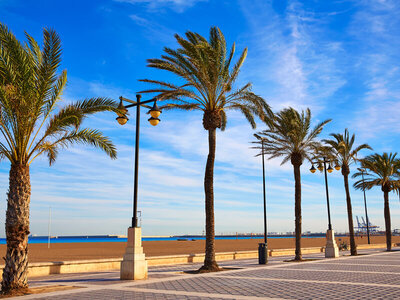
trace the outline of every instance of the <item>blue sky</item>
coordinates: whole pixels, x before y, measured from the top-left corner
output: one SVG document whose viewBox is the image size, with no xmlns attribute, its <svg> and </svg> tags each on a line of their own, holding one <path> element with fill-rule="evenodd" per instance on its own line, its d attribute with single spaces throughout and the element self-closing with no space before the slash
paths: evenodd
<svg viewBox="0 0 400 300">
<path fill-rule="evenodd" d="M 68 69 L 68 84 L 63 97 L 66 102 L 87 97 L 102 96 L 118 99 L 120 95 L 134 99 L 135 93 L 148 87 L 136 80 L 146 78 L 176 81 L 172 75 L 146 67 L 146 59 L 160 57 L 164 46 L 175 48 L 174 32 L 183 35 L 187 29 L 208 36 L 209 26 L 220 26 L 229 44 L 236 42 L 238 53 L 248 46 L 249 52 L 237 84 L 253 82 L 253 91 L 265 98 L 275 111 L 290 106 L 300 109 L 310 107 L 315 122 L 330 118 L 334 120 L 323 130 L 322 139 L 332 132 L 343 132 L 345 128 L 356 134 L 356 143 L 369 143 L 376 152 L 395 151 L 399 148 L 400 78 L 400 3 L 394 0 L 283 1 L 145 0 L 89 1 L 38 1 L 0 0 L 0 21 L 8 25 L 20 40 L 24 38 L 24 29 L 40 41 L 43 27 L 52 27 L 60 34 L 64 49 L 62 69 Z M 89 119 L 86 125 L 99 128 L 114 141 L 118 148 L 118 160 L 111 160 L 103 153 L 88 147 L 77 147 L 61 152 L 55 166 L 49 167 L 45 159 L 39 159 L 32 164 L 31 233 L 42 235 L 47 234 L 49 205 L 52 210 L 52 235 L 101 234 L 125 234 L 132 214 L 134 128 L 134 115 L 124 128 L 118 125 L 113 114 L 99 114 Z M 139 210 L 143 213 L 143 235 L 198 234 L 204 230 L 203 176 L 207 152 L 207 135 L 201 125 L 201 113 L 169 111 L 162 114 L 160 126 L 152 127 L 147 122 L 148 115 L 142 114 L 141 130 Z M 229 113 L 227 131 L 217 133 L 217 152 L 215 172 L 215 212 L 217 233 L 262 232 L 262 199 L 261 160 L 250 147 L 254 132 L 240 114 Z M 280 160 L 269 160 L 267 166 L 268 231 L 283 232 L 294 230 L 294 186 L 292 166 L 288 164 L 280 166 Z M 303 199 L 303 231 L 324 231 L 327 227 L 323 174 L 309 172 L 310 165 L 306 161 L 302 167 Z M 343 179 L 339 171 L 329 175 L 329 182 L 333 228 L 337 231 L 348 229 Z M 383 195 L 378 188 L 367 193 L 370 218 L 373 223 L 383 227 Z M 8 164 L 3 161 L 0 165 L 0 220 L 4 220 L 8 185 Z M 397 195 L 391 195 L 392 228 L 400 228 L 400 205 Z M 363 193 L 352 189 L 353 215 L 363 215 Z M 259 122 L 258 130 L 266 128 Z M 4 229 L 0 228 L 0 235 L 4 236 Z"/>
</svg>

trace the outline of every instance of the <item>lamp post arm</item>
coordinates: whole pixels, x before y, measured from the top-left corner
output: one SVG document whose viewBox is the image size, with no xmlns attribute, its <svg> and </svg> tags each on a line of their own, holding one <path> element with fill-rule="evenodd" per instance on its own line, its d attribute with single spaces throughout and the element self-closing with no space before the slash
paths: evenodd
<svg viewBox="0 0 400 300">
<path fill-rule="evenodd" d="M 132 103 L 126 106 L 125 107 L 125 108 L 129 108 L 138 106 L 138 102 L 133 100 L 128 99 L 121 96 L 118 98 L 123 101 L 125 101 L 130 103 Z M 152 98 L 152 99 L 144 101 L 140 101 L 140 106 L 142 106 L 151 109 L 151 106 L 145 105 L 145 104 L 153 102 L 157 100 L 156 98 Z"/>
</svg>

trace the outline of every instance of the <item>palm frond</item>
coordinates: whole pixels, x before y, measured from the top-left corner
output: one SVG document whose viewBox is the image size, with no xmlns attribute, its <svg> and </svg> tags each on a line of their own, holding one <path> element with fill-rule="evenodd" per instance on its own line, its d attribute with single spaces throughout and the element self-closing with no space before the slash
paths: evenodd
<svg viewBox="0 0 400 300">
<path fill-rule="evenodd" d="M 113 143 L 98 130 L 90 129 L 85 128 L 85 129 L 78 130 L 67 133 L 58 139 L 53 142 L 46 141 L 40 144 L 38 148 L 37 147 L 38 152 L 29 162 L 29 164 L 38 156 L 42 154 L 42 153 L 46 153 L 49 159 L 50 166 L 53 163 L 57 156 L 59 149 L 66 148 L 72 145 L 77 144 L 81 144 L 90 145 L 94 147 L 102 150 L 113 159 L 117 158 L 117 153 L 116 148 Z"/>
<path fill-rule="evenodd" d="M 161 110 L 166 110 L 177 109 L 190 111 L 191 110 L 199 109 L 199 104 L 180 104 L 168 103 L 168 104 L 161 106 L 160 107 Z"/>
<path fill-rule="evenodd" d="M 46 99 L 49 95 L 53 85 L 57 79 L 57 70 L 60 65 L 61 61 L 61 56 L 62 52 L 61 47 L 61 41 L 57 33 L 53 29 L 49 29 L 45 28 L 43 32 L 43 47 L 41 64 L 39 65 L 37 77 L 37 88 L 38 98 L 42 98 Z M 51 110 L 54 106 L 52 101 L 48 101 L 47 108 L 47 112 Z"/>
<path fill-rule="evenodd" d="M 228 107 L 231 109 L 235 109 L 241 111 L 242 113 L 251 125 L 253 129 L 256 128 L 256 125 L 251 108 L 247 106 L 237 103 L 233 104 L 232 104 Z"/>
</svg>

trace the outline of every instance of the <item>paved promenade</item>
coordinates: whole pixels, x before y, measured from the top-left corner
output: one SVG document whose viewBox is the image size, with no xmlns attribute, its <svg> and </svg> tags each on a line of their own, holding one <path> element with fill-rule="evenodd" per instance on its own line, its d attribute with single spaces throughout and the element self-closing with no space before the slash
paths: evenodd
<svg viewBox="0 0 400 300">
<path fill-rule="evenodd" d="M 317 260 L 299 263 L 283 262 L 287 258 L 278 257 L 272 258 L 267 266 L 260 266 L 255 259 L 248 260 L 226 261 L 219 264 L 231 270 L 216 273 L 200 274 L 190 274 L 185 272 L 197 269 L 201 264 L 181 265 L 149 268 L 149 279 L 145 281 L 119 281 L 119 272 L 109 272 L 54 275 L 30 280 L 30 287 L 63 285 L 78 287 L 78 288 L 62 291 L 18 297 L 18 299 L 50 299 L 54 300 L 69 299 L 91 300 L 96 299 L 197 299 L 308 299 L 400 299 L 400 251 L 385 252 L 381 249 L 372 251 L 358 251 L 364 254 L 356 257 L 343 256 L 337 259 L 324 259 L 322 255 L 306 255 L 305 258 L 313 258 Z"/>
</svg>

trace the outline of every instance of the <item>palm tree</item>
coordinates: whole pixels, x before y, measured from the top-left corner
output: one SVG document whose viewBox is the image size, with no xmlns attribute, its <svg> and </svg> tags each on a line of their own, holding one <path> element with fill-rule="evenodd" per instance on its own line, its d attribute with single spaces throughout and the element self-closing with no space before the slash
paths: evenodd
<svg viewBox="0 0 400 300">
<path fill-rule="evenodd" d="M 264 144 L 264 153 L 270 155 L 269 159 L 279 157 L 283 157 L 282 165 L 290 161 L 294 168 L 295 190 L 295 227 L 296 241 L 295 260 L 302 260 L 301 245 L 302 222 L 301 209 L 301 180 L 300 167 L 305 159 L 311 160 L 316 151 L 322 145 L 315 139 L 321 132 L 323 128 L 330 120 L 326 120 L 318 124 L 311 130 L 311 113 L 309 109 L 300 113 L 292 108 L 286 108 L 276 114 L 275 119 L 269 129 L 258 133 Z"/>
<path fill-rule="evenodd" d="M 384 194 L 384 212 L 386 235 L 387 251 L 391 251 L 391 226 L 389 202 L 389 192 L 394 191 L 399 191 L 400 187 L 400 183 L 399 179 L 400 173 L 400 160 L 396 158 L 397 153 L 385 153 L 382 155 L 376 153 L 368 156 L 361 160 L 361 166 L 367 171 L 364 172 L 365 178 L 354 183 L 354 187 L 357 189 L 370 189 L 376 186 L 380 187 Z M 352 176 L 353 178 L 362 177 L 362 172 L 357 172 Z"/>
<path fill-rule="evenodd" d="M 169 71 L 174 74 L 184 82 L 180 85 L 156 80 L 145 79 L 140 81 L 156 85 L 156 88 L 144 91 L 146 93 L 158 93 L 157 98 L 161 100 L 170 100 L 163 108 L 168 109 L 199 110 L 203 112 L 203 128 L 208 131 L 209 151 L 205 172 L 204 182 L 205 198 L 206 230 L 206 241 L 204 266 L 199 271 L 215 271 L 220 270 L 215 260 L 214 231 L 214 191 L 213 183 L 216 142 L 216 128 L 224 130 L 227 123 L 226 110 L 236 110 L 242 112 L 253 128 L 257 127 L 253 116 L 257 116 L 264 121 L 268 121 L 269 116 L 273 115 L 264 99 L 251 92 L 251 84 L 248 83 L 235 91 L 231 90 L 238 76 L 239 72 L 247 54 L 247 47 L 242 53 L 236 63 L 232 67 L 232 62 L 235 51 L 234 43 L 228 54 L 225 38 L 219 28 L 211 27 L 209 40 L 196 33 L 188 31 L 183 38 L 176 33 L 175 37 L 180 47 L 176 50 L 169 48 L 164 48 L 165 54 L 159 59 L 148 59 L 148 67 Z"/>
<path fill-rule="evenodd" d="M 61 61 L 61 49 L 59 37 L 55 31 L 50 29 L 43 29 L 43 48 L 27 33 L 27 42 L 23 44 L 10 32 L 6 26 L 0 23 L 0 157 L 10 161 L 9 186 L 6 217 L 6 232 L 7 248 L 5 258 L 5 265 L 2 278 L 2 293 L 10 293 L 14 291 L 21 291 L 27 288 L 28 243 L 29 227 L 29 208 L 31 191 L 29 167 L 33 160 L 41 155 L 47 155 L 50 165 L 55 162 L 59 150 L 74 144 L 89 144 L 103 150 L 112 158 L 116 158 L 116 150 L 112 142 L 99 131 L 80 127 L 87 115 L 103 111 L 117 111 L 114 101 L 102 98 L 89 99 L 67 105 L 62 108 L 57 107 L 67 80 L 67 73 L 64 69 L 59 75 L 56 73 Z"/>
<path fill-rule="evenodd" d="M 346 195 L 347 210 L 350 241 L 351 255 L 357 255 L 357 251 L 354 234 L 353 218 L 352 213 L 352 207 L 349 186 L 348 177 L 350 173 L 350 165 L 356 162 L 357 158 L 358 152 L 364 149 L 373 150 L 368 144 L 363 144 L 353 149 L 355 139 L 355 135 L 350 136 L 348 129 L 345 129 L 344 134 L 338 134 L 334 133 L 329 135 L 333 137 L 333 139 L 329 139 L 323 140 L 331 149 L 334 156 L 338 163 L 341 167 L 341 172 L 343 176 L 344 180 L 344 184 Z"/>
</svg>

